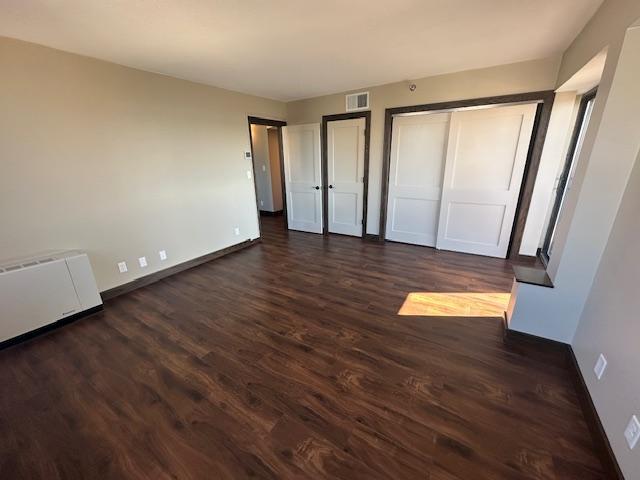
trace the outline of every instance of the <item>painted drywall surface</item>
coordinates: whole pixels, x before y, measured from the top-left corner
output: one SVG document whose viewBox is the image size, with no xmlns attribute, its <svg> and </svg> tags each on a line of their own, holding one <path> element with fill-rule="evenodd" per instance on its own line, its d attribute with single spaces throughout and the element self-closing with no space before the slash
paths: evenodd
<svg viewBox="0 0 640 480">
<path fill-rule="evenodd" d="M 557 178 L 565 159 L 573 125 L 572 120 L 576 104 L 576 92 L 563 92 L 556 94 L 552 110 L 547 133 L 529 209 L 520 250 L 521 255 L 535 256 L 538 248 L 542 246 L 543 231 L 548 214 L 553 204 L 553 196 Z"/>
<path fill-rule="evenodd" d="M 274 211 L 274 205 L 272 191 L 271 166 L 269 155 L 269 148 L 267 127 L 263 125 L 251 125 L 252 140 L 253 146 L 253 158 L 257 196 L 260 210 L 269 211 Z"/>
<path fill-rule="evenodd" d="M 562 85 L 604 48 L 612 44 L 621 44 L 625 31 L 640 15 L 640 0 L 605 0 L 597 11 L 564 53 L 558 77 L 558 86 Z"/>
<path fill-rule="evenodd" d="M 640 457 L 638 448 L 631 452 L 624 439 L 623 432 L 632 414 L 640 415 L 640 384 L 637 371 L 640 364 L 640 351 L 637 344 L 640 334 L 638 282 L 640 275 L 640 256 L 637 249 L 640 244 L 640 222 L 638 216 L 640 209 L 640 155 L 636 161 L 611 233 L 583 312 L 573 343 L 573 348 L 601 419 L 622 470 L 628 479 L 640 478 Z M 607 369 L 602 379 L 598 382 L 592 370 L 600 353 L 604 353 L 608 361 Z"/>
<path fill-rule="evenodd" d="M 285 106 L 279 103 L 132 69 L 7 38 L 0 38 L 0 202 L 0 258 L 24 255 L 48 249 L 80 248 L 88 251 L 101 291 L 161 269 L 257 236 L 258 228 L 253 180 L 246 177 L 251 163 L 242 156 L 249 147 L 248 115 L 284 118 Z M 125 260 L 130 272 L 119 275 L 116 262 Z M 150 266 L 142 270 L 137 265 L 137 258 L 146 255 Z M 166 249 L 169 260 L 160 263 L 157 251 Z M 240 227 L 240 236 L 234 236 L 234 227 Z"/>
<path fill-rule="evenodd" d="M 623 47 L 610 47 L 605 69 L 583 145 L 578 160 L 573 187 L 567 194 L 565 205 L 557 227 L 557 238 L 548 268 L 555 285 L 553 289 L 534 287 L 520 290 L 510 325 L 514 329 L 569 343 L 572 339 L 615 218 L 621 199 L 640 146 L 640 27 L 627 31 Z"/>
<path fill-rule="evenodd" d="M 283 210 L 282 185 L 280 150 L 280 146 L 278 130 L 271 128 L 267 130 L 269 150 L 269 155 L 271 174 L 271 188 L 273 200 L 273 211 L 279 211 Z"/>
<path fill-rule="evenodd" d="M 413 93 L 409 89 L 409 82 L 401 82 L 374 87 L 354 90 L 355 91 L 370 91 L 371 122 L 369 192 L 367 223 L 367 233 L 374 234 L 379 233 L 379 225 L 382 167 L 382 158 L 385 108 L 468 99 L 508 94 L 547 90 L 554 88 L 559 66 L 559 57 L 545 59 L 518 63 L 425 78 L 411 81 L 418 87 Z M 345 112 L 345 95 L 351 91 L 338 94 L 287 103 L 287 120 L 290 125 L 310 123 L 320 123 L 323 115 L 337 114 Z"/>
</svg>

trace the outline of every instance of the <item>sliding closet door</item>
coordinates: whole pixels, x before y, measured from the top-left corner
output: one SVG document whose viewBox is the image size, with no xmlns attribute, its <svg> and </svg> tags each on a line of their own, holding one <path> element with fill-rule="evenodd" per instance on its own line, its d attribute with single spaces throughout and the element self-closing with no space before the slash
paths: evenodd
<svg viewBox="0 0 640 480">
<path fill-rule="evenodd" d="M 393 123 L 389 181 L 386 238 L 390 240 L 427 246 L 435 246 L 436 242 L 444 166 L 450 117 L 451 113 L 433 113 L 410 116 L 398 116 L 393 119 Z"/>
<path fill-rule="evenodd" d="M 506 257 L 534 123 L 537 104 L 526 104 L 453 112 L 451 118 L 436 248 L 504 258 Z"/>
</svg>

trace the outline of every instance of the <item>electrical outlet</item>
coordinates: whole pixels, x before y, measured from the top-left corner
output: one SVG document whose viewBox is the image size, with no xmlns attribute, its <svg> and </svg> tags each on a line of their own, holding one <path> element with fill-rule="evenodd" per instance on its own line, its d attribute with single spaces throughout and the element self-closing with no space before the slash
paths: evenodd
<svg viewBox="0 0 640 480">
<path fill-rule="evenodd" d="M 260 206 L 264 206 L 264 204 L 263 200 L 260 200 Z"/>
<path fill-rule="evenodd" d="M 160 252 L 159 250 L 159 257 L 161 261 L 165 261 L 167 258 L 167 254 L 165 250 L 161 250 Z"/>
<path fill-rule="evenodd" d="M 147 267 L 148 264 L 147 263 L 146 257 L 143 256 L 138 258 L 139 265 L 142 269 L 143 268 Z"/>
<path fill-rule="evenodd" d="M 126 262 L 123 261 L 118 263 L 118 268 L 120 273 L 126 273 L 128 270 Z"/>
<path fill-rule="evenodd" d="M 600 354 L 596 363 L 594 367 L 594 373 L 599 381 L 602 377 L 604 373 L 607 366 L 607 361 L 603 354 Z"/>
<path fill-rule="evenodd" d="M 625 438 L 630 449 L 634 448 L 638 442 L 640 438 L 640 423 L 636 415 L 633 415 L 630 420 L 624 432 Z"/>
<path fill-rule="evenodd" d="M 234 230 L 235 235 L 238 236 L 240 235 L 240 231 L 239 227 L 235 227 Z"/>
<path fill-rule="evenodd" d="M 246 174 L 248 179 L 251 180 L 252 178 L 252 174 L 250 170 L 247 170 Z"/>
<path fill-rule="evenodd" d="M 266 172 L 266 167 L 263 163 L 262 167 L 262 171 L 265 172 Z"/>
</svg>

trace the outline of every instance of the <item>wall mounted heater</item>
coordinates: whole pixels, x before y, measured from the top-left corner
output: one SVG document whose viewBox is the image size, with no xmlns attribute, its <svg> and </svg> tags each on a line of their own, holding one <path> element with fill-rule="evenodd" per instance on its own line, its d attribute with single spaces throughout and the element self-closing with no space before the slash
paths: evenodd
<svg viewBox="0 0 640 480">
<path fill-rule="evenodd" d="M 102 303 L 87 254 L 80 251 L 63 251 L 39 256 L 0 262 L 0 342 L 10 340 L 59 321 L 101 307 Z"/>
</svg>

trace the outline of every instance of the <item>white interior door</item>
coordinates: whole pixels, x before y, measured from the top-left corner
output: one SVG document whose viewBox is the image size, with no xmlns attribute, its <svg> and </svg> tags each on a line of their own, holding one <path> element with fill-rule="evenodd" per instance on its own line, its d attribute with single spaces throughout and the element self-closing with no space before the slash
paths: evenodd
<svg viewBox="0 0 640 480">
<path fill-rule="evenodd" d="M 436 248 L 504 258 L 506 257 L 536 112 L 536 104 L 526 104 L 453 112 L 451 118 Z"/>
<path fill-rule="evenodd" d="M 285 172 L 285 185 L 287 201 L 287 217 L 289 229 L 297 230 L 315 233 L 322 233 L 322 193 L 320 141 L 320 124 L 308 124 L 283 127 L 283 145 Z"/>
<path fill-rule="evenodd" d="M 428 113 L 412 116 L 397 116 L 393 120 L 387 213 L 386 239 L 427 246 L 435 246 L 436 242 L 443 176 L 450 119 L 451 113 Z"/>
<path fill-rule="evenodd" d="M 362 236 L 364 179 L 365 129 L 365 118 L 327 122 L 327 132 L 328 210 L 328 232 L 357 236 Z"/>
</svg>

